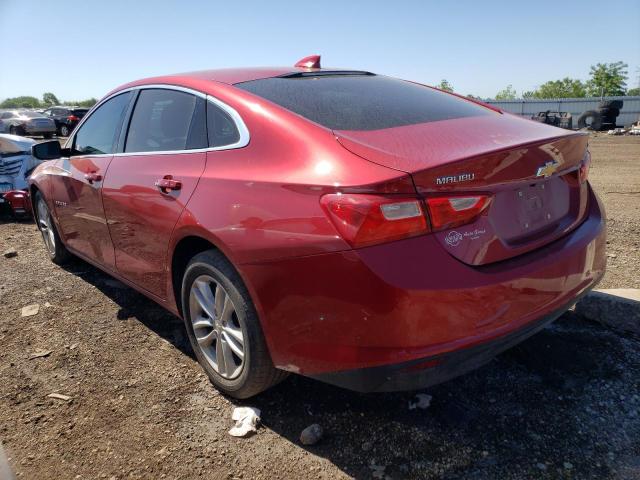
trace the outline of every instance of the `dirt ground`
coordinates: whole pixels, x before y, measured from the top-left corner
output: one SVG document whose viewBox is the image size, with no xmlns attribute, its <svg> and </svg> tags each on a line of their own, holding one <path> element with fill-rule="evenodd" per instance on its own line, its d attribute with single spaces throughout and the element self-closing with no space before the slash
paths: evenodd
<svg viewBox="0 0 640 480">
<path fill-rule="evenodd" d="M 425 391 L 433 397 L 429 409 L 408 409 L 413 393 L 359 395 L 294 375 L 266 393 L 244 402 L 233 401 L 215 392 L 194 359 L 180 321 L 150 301 L 80 260 L 62 269 L 46 259 L 40 235 L 32 223 L 0 219 L 0 253 L 13 246 L 19 253 L 15 258 L 0 257 L 0 440 L 18 479 L 99 479 L 366 478 L 501 478 L 593 478 L 640 479 L 640 338 L 619 334 L 568 313 L 551 326 L 477 371 Z M 601 287 L 640 288 L 640 138 L 593 136 L 591 180 L 607 207 L 609 231 L 609 269 Z M 228 436 L 232 409 L 236 404 L 260 407 L 264 424 L 253 438 L 240 439 Z M 318 422 L 326 431 L 319 445 L 304 448 L 298 440 L 301 429 Z M 38 314 L 21 318 L 21 307 L 38 303 Z M 69 396 L 70 401 L 47 397 L 51 392 Z"/>
</svg>

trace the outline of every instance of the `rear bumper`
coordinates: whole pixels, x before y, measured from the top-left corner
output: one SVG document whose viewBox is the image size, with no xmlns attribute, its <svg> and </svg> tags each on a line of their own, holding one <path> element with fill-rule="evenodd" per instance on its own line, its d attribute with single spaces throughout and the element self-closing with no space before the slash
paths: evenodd
<svg viewBox="0 0 640 480">
<path fill-rule="evenodd" d="M 480 267 L 466 265 L 446 252 L 432 234 L 363 249 L 287 259 L 267 263 L 242 265 L 240 270 L 256 305 L 274 364 L 283 369 L 347 386 L 355 379 L 357 389 L 403 389 L 405 384 L 429 385 L 464 372 L 525 338 L 518 332 L 535 332 L 535 325 L 543 326 L 558 316 L 601 279 L 606 267 L 605 245 L 606 239 L 604 212 L 598 199 L 590 190 L 587 216 L 581 225 L 569 234 L 539 249 L 512 259 Z M 431 360 L 453 356 L 455 352 L 467 352 L 451 361 L 443 362 L 437 373 L 411 369 L 417 380 L 405 379 L 404 373 L 396 380 L 367 382 L 360 379 L 372 372 L 400 371 Z"/>
<path fill-rule="evenodd" d="M 496 339 L 467 348 L 397 364 L 312 375 L 308 375 L 312 378 L 344 388 L 364 393 L 415 390 L 424 388 L 441 383 L 469 372 L 486 364 L 499 354 L 520 343 L 541 330 L 563 314 L 584 295 L 588 293 L 589 289 L 566 305 L 555 311 L 527 324 L 522 328 Z"/>
<path fill-rule="evenodd" d="M 31 205 L 29 192 L 26 190 L 12 190 L 4 193 L 0 193 L 0 204 L 4 207 L 8 206 L 13 213 L 19 215 L 25 215 L 31 212 Z"/>
<path fill-rule="evenodd" d="M 54 133 L 56 132 L 56 128 L 55 124 L 51 124 L 53 125 L 43 126 L 33 126 L 25 125 L 24 127 L 25 133 L 35 135 L 33 134 L 50 133 Z"/>
</svg>

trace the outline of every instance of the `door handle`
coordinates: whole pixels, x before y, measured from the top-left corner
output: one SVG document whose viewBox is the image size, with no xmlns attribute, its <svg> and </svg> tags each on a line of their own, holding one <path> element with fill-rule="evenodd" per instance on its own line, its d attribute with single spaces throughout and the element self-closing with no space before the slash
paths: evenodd
<svg viewBox="0 0 640 480">
<path fill-rule="evenodd" d="M 155 181 L 155 186 L 163 193 L 168 193 L 171 191 L 176 191 L 181 189 L 182 185 L 180 181 L 173 179 L 171 175 L 167 175 L 161 179 Z"/>
<path fill-rule="evenodd" d="M 102 175 L 99 174 L 95 172 L 91 172 L 84 175 L 84 177 L 91 185 L 94 181 L 98 182 L 102 180 Z"/>
</svg>

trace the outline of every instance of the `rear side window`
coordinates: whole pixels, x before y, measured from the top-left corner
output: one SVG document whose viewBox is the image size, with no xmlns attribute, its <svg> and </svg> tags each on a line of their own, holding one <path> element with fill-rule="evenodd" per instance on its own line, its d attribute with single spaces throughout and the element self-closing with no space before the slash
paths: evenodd
<svg viewBox="0 0 640 480">
<path fill-rule="evenodd" d="M 207 148 L 207 142 L 205 112 L 205 100 L 185 92 L 165 89 L 145 89 L 140 92 L 130 123 L 124 152 L 172 151 L 201 148 Z"/>
<path fill-rule="evenodd" d="M 219 147 L 233 144 L 238 142 L 240 138 L 239 132 L 235 123 L 226 112 L 211 102 L 207 102 L 207 117 L 208 139 L 210 147 Z"/>
<path fill-rule="evenodd" d="M 375 130 L 457 118 L 496 114 L 489 109 L 466 100 L 420 85 L 388 77 L 369 74 L 341 74 L 329 75 L 325 74 L 269 78 L 239 83 L 234 86 L 273 102 L 318 124 L 334 130 Z"/>
<path fill-rule="evenodd" d="M 114 152 L 114 144 L 116 140 L 116 134 L 119 132 L 124 113 L 130 99 L 130 91 L 116 96 L 108 100 L 97 108 L 91 115 L 82 125 L 76 134 L 74 140 L 74 152 L 82 154 L 108 154 Z"/>
</svg>

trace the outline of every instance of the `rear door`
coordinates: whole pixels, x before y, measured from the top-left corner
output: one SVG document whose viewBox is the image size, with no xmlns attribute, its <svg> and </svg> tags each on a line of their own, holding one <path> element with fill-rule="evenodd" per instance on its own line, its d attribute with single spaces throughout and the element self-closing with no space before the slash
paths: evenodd
<svg viewBox="0 0 640 480">
<path fill-rule="evenodd" d="M 67 245 L 77 252 L 109 268 L 114 268 L 114 253 L 105 218 L 101 196 L 103 180 L 117 144 L 124 116 L 131 99 L 131 93 L 127 92 L 111 98 L 98 107 L 84 123 L 69 143 L 72 155 L 59 161 L 60 172 L 53 183 L 52 198 L 60 229 Z"/>
<path fill-rule="evenodd" d="M 116 268 L 126 278 L 161 298 L 166 298 L 166 255 L 171 234 L 178 219 L 196 186 L 205 166 L 207 142 L 206 117 L 206 100 L 204 95 L 167 87 L 143 89 L 139 91 L 134 108 L 129 120 L 125 139 L 111 163 L 103 187 L 103 201 L 110 232 L 114 243 Z"/>
</svg>

